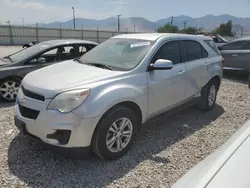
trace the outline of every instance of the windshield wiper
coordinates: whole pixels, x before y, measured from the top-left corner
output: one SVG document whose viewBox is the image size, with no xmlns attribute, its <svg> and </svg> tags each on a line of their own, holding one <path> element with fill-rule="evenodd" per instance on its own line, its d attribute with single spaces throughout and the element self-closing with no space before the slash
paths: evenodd
<svg viewBox="0 0 250 188">
<path fill-rule="evenodd" d="M 3 59 L 9 59 L 12 63 L 12 58 L 11 60 L 10 56 L 7 56 L 2 58 Z"/>
<path fill-rule="evenodd" d="M 105 68 L 109 70 L 114 70 L 108 65 L 103 64 L 99 63 L 83 63 L 87 65 L 91 65 L 101 68 Z"/>
</svg>

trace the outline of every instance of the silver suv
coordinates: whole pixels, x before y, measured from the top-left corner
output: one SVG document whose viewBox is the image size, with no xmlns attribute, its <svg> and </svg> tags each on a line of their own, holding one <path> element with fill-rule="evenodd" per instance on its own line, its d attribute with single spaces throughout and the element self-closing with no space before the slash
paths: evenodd
<svg viewBox="0 0 250 188">
<path fill-rule="evenodd" d="M 24 133 L 32 136 L 52 146 L 56 146 L 64 151 L 70 150 L 71 154 L 78 154 L 82 155 L 91 149 L 97 156 L 109 160 L 118 158 L 126 153 L 136 138 L 136 134 L 142 124 L 152 117 L 183 104 L 192 99 L 197 98 L 199 107 L 204 110 L 211 110 L 215 104 L 222 76 L 222 58 L 212 39 L 208 37 L 191 35 L 149 33 L 151 34 L 132 34 L 116 36 L 104 42 L 78 59 L 66 61 L 62 63 L 53 65 L 30 73 L 23 79 L 15 105 L 16 112 L 15 121 L 16 126 Z"/>
</svg>

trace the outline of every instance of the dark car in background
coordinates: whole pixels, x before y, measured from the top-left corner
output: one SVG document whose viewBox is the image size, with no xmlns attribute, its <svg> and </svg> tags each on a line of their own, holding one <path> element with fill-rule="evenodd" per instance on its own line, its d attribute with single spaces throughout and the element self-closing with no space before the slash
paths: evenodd
<svg viewBox="0 0 250 188">
<path fill-rule="evenodd" d="M 221 36 L 216 34 L 211 34 L 213 35 L 207 35 L 212 38 L 217 47 L 223 46 L 224 45 L 228 43 L 228 40 L 227 40 Z"/>
<path fill-rule="evenodd" d="M 27 48 L 32 46 L 38 43 L 37 41 L 32 41 L 31 43 L 25 44 L 24 43 L 23 48 Z"/>
<path fill-rule="evenodd" d="M 30 72 L 52 64 L 67 60 L 70 60 L 81 56 L 92 49 L 99 44 L 94 42 L 81 40 L 49 40 L 51 41 L 42 42 L 32 46 L 28 48 L 25 48 L 15 53 L 0 59 L 0 98 L 11 102 L 15 101 L 20 84 L 23 77 Z"/>
<path fill-rule="evenodd" d="M 220 47 L 219 48 L 222 55 L 224 59 L 223 69 L 225 70 L 238 71 L 249 74 L 250 72 L 250 37 L 248 38 L 241 38 L 228 43 Z"/>
</svg>

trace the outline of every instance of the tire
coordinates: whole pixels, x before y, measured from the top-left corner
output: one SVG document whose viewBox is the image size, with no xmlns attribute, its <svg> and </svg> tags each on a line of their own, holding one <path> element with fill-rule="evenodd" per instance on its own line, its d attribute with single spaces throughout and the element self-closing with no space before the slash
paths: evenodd
<svg viewBox="0 0 250 188">
<path fill-rule="evenodd" d="M 106 160 L 114 160 L 124 155 L 129 149 L 135 140 L 137 131 L 138 129 L 138 121 L 133 111 L 125 107 L 121 106 L 116 106 L 106 113 L 102 119 L 100 120 L 94 133 L 91 145 L 92 152 L 98 156 L 99 157 Z M 123 120 L 127 120 L 126 121 L 127 126 L 125 127 L 123 131 L 117 132 L 117 136 L 116 137 L 114 132 L 115 128 L 114 123 L 116 123 L 118 130 L 122 123 L 122 122 L 126 122 Z M 118 143 L 124 143 L 124 148 L 120 145 L 122 149 L 119 150 L 117 149 Z M 122 132 L 127 134 L 127 136 L 122 136 Z M 111 143 L 109 148 L 108 146 L 108 142 Z M 129 135 L 131 135 L 130 139 L 129 140 Z M 112 130 L 109 128 L 113 128 Z M 127 133 L 130 132 L 130 134 Z M 118 135 L 121 134 L 121 136 Z M 132 126 L 132 131 L 131 129 Z"/>
<path fill-rule="evenodd" d="M 211 81 L 205 86 L 204 86 L 201 92 L 201 97 L 200 101 L 198 105 L 199 109 L 203 110 L 204 111 L 208 111 L 212 109 L 215 105 L 217 97 L 217 93 L 219 88 L 217 83 L 215 81 Z"/>
<path fill-rule="evenodd" d="M 21 83 L 21 79 L 12 77 L 11 78 L 3 79 L 5 80 L 0 80 L 0 97 L 4 100 L 10 102 L 15 102 L 19 87 Z"/>
</svg>

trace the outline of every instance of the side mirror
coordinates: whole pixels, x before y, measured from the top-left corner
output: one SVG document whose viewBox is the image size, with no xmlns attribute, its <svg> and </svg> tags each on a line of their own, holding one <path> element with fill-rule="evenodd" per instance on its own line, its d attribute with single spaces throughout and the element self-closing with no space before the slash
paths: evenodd
<svg viewBox="0 0 250 188">
<path fill-rule="evenodd" d="M 33 64 L 37 63 L 37 59 L 33 59 L 29 61 L 29 64 Z"/>
<path fill-rule="evenodd" d="M 173 68 L 173 66 L 172 61 L 163 59 L 158 59 L 154 64 L 150 64 L 149 66 L 149 70 L 169 70 Z"/>
<path fill-rule="evenodd" d="M 41 57 L 37 59 L 37 63 L 41 64 L 46 63 L 46 59 L 43 57 Z"/>
</svg>

